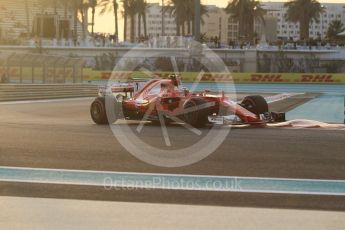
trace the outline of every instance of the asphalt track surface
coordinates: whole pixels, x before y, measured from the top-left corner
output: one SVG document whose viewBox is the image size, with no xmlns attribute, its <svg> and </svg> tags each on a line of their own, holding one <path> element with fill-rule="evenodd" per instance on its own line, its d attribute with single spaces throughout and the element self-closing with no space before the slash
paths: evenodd
<svg viewBox="0 0 345 230">
<path fill-rule="evenodd" d="M 108 126 L 98 126 L 92 123 L 89 116 L 89 107 L 91 100 L 86 99 L 43 103 L 36 103 L 5 105 L 1 105 L 0 116 L 0 166 L 85 170 L 154 173 L 229 176 L 260 177 L 345 180 L 344 132 L 332 130 L 304 130 L 249 128 L 232 130 L 223 144 L 211 155 L 202 161 L 186 167 L 178 168 L 163 168 L 150 165 L 138 160 L 130 154 L 117 142 Z M 65 185 L 37 184 L 6 182 L 0 182 L 0 196 L 10 196 L 118 201 L 229 206 L 306 209 L 325 210 L 338 210 L 345 211 L 345 197 L 338 196 L 295 195 L 273 194 L 207 192 L 195 191 L 147 190 L 143 189 L 131 190 L 106 190 L 100 187 Z M 182 147 L 196 140 L 189 132 L 178 125 L 172 125 L 167 128 L 176 147 Z M 312 94 L 306 97 L 296 97 L 272 104 L 272 109 L 278 111 L 287 111 L 313 98 Z M 160 127 L 148 124 L 144 129 L 143 137 L 147 142 L 158 145 L 162 143 L 161 131 Z"/>
</svg>

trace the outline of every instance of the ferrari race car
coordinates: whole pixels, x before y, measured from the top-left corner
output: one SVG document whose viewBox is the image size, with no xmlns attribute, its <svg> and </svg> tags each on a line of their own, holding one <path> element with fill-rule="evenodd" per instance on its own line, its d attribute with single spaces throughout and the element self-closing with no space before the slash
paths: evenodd
<svg viewBox="0 0 345 230">
<path fill-rule="evenodd" d="M 285 114 L 281 113 L 269 112 L 268 105 L 265 99 L 261 96 L 257 95 L 245 97 L 241 104 L 230 100 L 223 92 L 221 95 L 216 95 L 207 90 L 198 93 L 192 92 L 182 86 L 178 76 L 173 75 L 166 79 L 159 78 L 147 80 L 139 79 L 133 79 L 125 83 L 116 83 L 108 87 L 104 87 L 100 88 L 98 97 L 93 102 L 90 110 L 93 121 L 97 124 L 106 124 L 113 123 L 118 119 L 151 121 L 157 123 L 163 124 L 171 122 L 183 122 L 194 127 L 200 128 L 210 124 L 241 124 L 262 125 L 268 123 L 281 122 L 285 121 Z"/>
</svg>

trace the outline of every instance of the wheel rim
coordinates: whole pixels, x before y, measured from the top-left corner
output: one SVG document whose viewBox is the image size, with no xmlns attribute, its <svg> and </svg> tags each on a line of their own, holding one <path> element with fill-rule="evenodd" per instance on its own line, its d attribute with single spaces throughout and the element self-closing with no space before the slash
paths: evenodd
<svg viewBox="0 0 345 230">
<path fill-rule="evenodd" d="M 250 111 L 252 112 L 256 112 L 254 111 L 255 103 L 255 102 L 247 98 L 243 103 L 245 107 L 246 108 Z"/>
<path fill-rule="evenodd" d="M 252 103 L 247 102 L 243 104 L 247 107 L 246 108 L 250 109 L 254 109 L 252 108 L 254 107 Z"/>
<path fill-rule="evenodd" d="M 97 119 L 100 117 L 101 112 L 101 108 L 99 104 L 98 103 L 94 103 L 96 104 L 93 104 L 92 109 L 92 116 Z"/>
<path fill-rule="evenodd" d="M 122 95 L 117 95 L 116 97 L 116 101 L 119 102 L 121 102 L 122 103 L 125 97 Z"/>
</svg>

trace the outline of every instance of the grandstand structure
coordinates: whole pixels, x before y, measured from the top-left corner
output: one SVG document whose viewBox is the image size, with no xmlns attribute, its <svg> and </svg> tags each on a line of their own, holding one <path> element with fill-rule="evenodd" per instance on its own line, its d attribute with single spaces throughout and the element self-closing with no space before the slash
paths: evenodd
<svg viewBox="0 0 345 230">
<path fill-rule="evenodd" d="M 65 7 L 59 4 L 53 5 L 44 4 L 45 0 L 0 0 L 0 44 L 3 43 L 15 44 L 25 40 L 36 38 L 38 37 L 44 39 L 69 39 L 81 37 L 87 32 L 87 13 L 84 14 L 85 26 L 83 31 L 80 15 L 75 21 L 74 10 L 69 7 Z M 75 24 L 77 29 L 75 34 Z"/>
</svg>

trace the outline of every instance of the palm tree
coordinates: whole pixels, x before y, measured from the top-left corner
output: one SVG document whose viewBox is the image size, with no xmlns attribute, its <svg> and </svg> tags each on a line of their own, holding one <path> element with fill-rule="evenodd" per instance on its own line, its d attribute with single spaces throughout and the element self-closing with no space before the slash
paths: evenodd
<svg viewBox="0 0 345 230">
<path fill-rule="evenodd" d="M 24 0 L 25 10 L 27 29 L 27 35 L 29 38 L 30 30 L 30 12 L 29 7 L 28 0 Z"/>
<path fill-rule="evenodd" d="M 340 37 L 337 35 L 345 30 L 344 25 L 340 20 L 335 20 L 331 22 L 327 31 L 327 38 L 331 40 L 336 40 Z"/>
<path fill-rule="evenodd" d="M 92 18 L 91 21 L 92 19 L 91 26 L 91 33 L 93 37 L 94 34 L 94 30 L 95 20 L 95 16 L 96 8 L 98 4 L 98 0 L 89 0 L 89 6 L 91 9 Z"/>
<path fill-rule="evenodd" d="M 74 23 L 74 32 L 73 36 L 74 42 L 75 47 L 77 45 L 78 37 L 78 32 L 77 34 L 78 28 L 78 16 L 80 8 L 81 4 L 82 6 L 83 0 L 74 0 L 73 3 L 74 21 L 73 19 Z"/>
<path fill-rule="evenodd" d="M 100 13 L 100 14 L 104 14 L 105 12 L 112 11 L 114 13 L 115 29 L 114 35 L 116 40 L 118 39 L 119 30 L 118 29 L 118 4 L 117 0 L 101 0 L 100 3 L 100 4 L 103 8 Z"/>
<path fill-rule="evenodd" d="M 127 34 L 128 18 L 128 0 L 122 0 L 123 7 L 123 11 L 124 25 L 124 41 L 128 40 L 127 39 Z"/>
<path fill-rule="evenodd" d="M 260 2 L 256 0 L 234 0 L 227 5 L 226 9 L 225 9 L 227 13 L 231 15 L 231 17 L 239 23 L 239 37 L 248 41 L 252 40 L 254 36 L 254 22 L 255 20 L 259 20 L 264 23 L 264 16 L 266 12 L 261 6 Z"/>
<path fill-rule="evenodd" d="M 74 15 L 74 36 L 75 44 L 76 44 L 78 36 L 78 26 L 79 18 L 78 20 L 79 14 L 81 17 L 82 35 L 82 37 L 83 41 L 86 37 L 86 27 L 85 14 L 87 11 L 89 7 L 89 2 L 84 0 L 73 0 L 73 4 L 72 4 Z"/>
<path fill-rule="evenodd" d="M 81 16 L 82 32 L 82 39 L 85 40 L 86 36 L 87 26 L 86 22 L 87 23 L 85 19 L 87 13 L 90 6 L 90 2 L 89 1 L 81 0 L 79 7 L 79 12 Z"/>
<path fill-rule="evenodd" d="M 124 15 L 125 21 L 125 29 L 127 26 L 127 17 L 130 17 L 130 41 L 133 42 L 135 41 L 135 16 L 137 13 L 137 0 L 123 0 Z"/>
<path fill-rule="evenodd" d="M 187 16 L 186 18 L 187 28 L 187 33 L 190 34 L 194 34 L 194 30 L 195 14 L 195 7 L 194 0 L 187 0 L 186 3 L 186 12 L 185 12 Z M 206 5 L 201 4 L 200 8 L 200 12 L 201 24 L 204 24 L 203 15 L 207 14 L 207 10 L 205 6 Z"/>
<path fill-rule="evenodd" d="M 194 10 L 195 8 L 194 4 L 194 0 L 187 0 L 186 2 L 187 8 L 187 12 L 188 12 L 186 20 L 187 26 L 187 33 L 189 34 L 193 34 L 194 30 L 193 28 L 194 24 L 194 18 L 195 14 Z M 202 16 L 204 12 L 205 14 L 203 6 L 202 8 L 201 6 L 201 13 L 200 11 L 201 16 Z"/>
<path fill-rule="evenodd" d="M 124 41 L 128 40 L 127 39 L 127 18 L 128 16 L 126 11 L 124 8 L 125 8 L 126 3 L 124 2 L 127 0 L 123 0 L 123 7 L 124 10 L 121 11 L 122 16 L 124 19 Z"/>
<path fill-rule="evenodd" d="M 194 18 L 195 14 L 194 10 L 195 10 L 194 0 L 170 0 L 170 5 L 173 5 L 167 9 L 175 18 L 176 26 L 176 32 L 177 36 L 181 36 L 181 29 L 182 31 L 182 35 L 186 35 L 186 24 L 187 26 L 187 33 L 189 34 L 193 34 L 194 32 Z M 202 16 L 206 14 L 207 10 L 205 6 L 201 4 L 201 13 L 200 11 L 201 17 L 201 23 L 204 23 L 203 19 L 202 21 Z"/>
<path fill-rule="evenodd" d="M 137 4 L 138 21 L 138 36 L 141 36 L 141 20 L 143 20 L 144 31 L 144 35 L 146 38 L 147 34 L 147 27 L 146 16 L 146 12 L 148 5 L 146 1 L 147 0 L 137 0 L 136 6 Z"/>
<path fill-rule="evenodd" d="M 308 39 L 309 39 L 309 27 L 310 23 L 314 20 L 318 22 L 319 15 L 323 12 L 323 9 L 320 3 L 316 0 L 292 0 L 292 1 L 285 3 L 284 6 L 287 7 L 287 11 L 286 18 L 288 21 L 295 22 L 299 22 L 300 26 L 300 36 L 301 40 Z"/>
<path fill-rule="evenodd" d="M 167 9 L 169 10 L 171 15 L 175 17 L 176 28 L 176 32 L 177 36 L 184 35 L 185 35 L 185 22 L 187 21 L 188 15 L 188 2 L 185 0 L 170 0 L 170 1 L 169 5 L 173 5 Z M 181 32 L 182 29 L 182 34 Z"/>
</svg>

